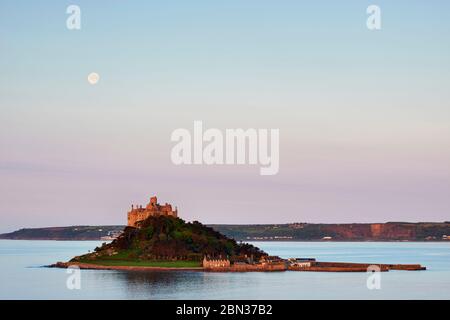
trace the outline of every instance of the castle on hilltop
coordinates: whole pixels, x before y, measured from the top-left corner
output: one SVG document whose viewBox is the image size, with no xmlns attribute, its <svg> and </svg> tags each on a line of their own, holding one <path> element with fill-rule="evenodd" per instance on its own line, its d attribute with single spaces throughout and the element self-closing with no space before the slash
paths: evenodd
<svg viewBox="0 0 450 320">
<path fill-rule="evenodd" d="M 148 204 L 144 209 L 142 205 L 141 206 L 137 205 L 136 206 L 132 205 L 131 209 L 128 213 L 128 226 L 133 227 L 138 227 L 138 222 L 142 221 L 146 219 L 151 216 L 162 216 L 160 215 L 168 216 L 177 217 L 177 209 L 175 206 L 175 210 L 172 210 L 171 204 L 166 203 L 165 205 L 161 205 L 157 203 L 157 197 L 155 196 L 150 198 L 150 202 Z"/>
</svg>

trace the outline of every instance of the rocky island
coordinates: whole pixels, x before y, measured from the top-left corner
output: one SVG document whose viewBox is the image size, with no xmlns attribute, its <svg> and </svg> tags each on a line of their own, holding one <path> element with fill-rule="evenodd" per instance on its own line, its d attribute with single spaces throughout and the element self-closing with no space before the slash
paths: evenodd
<svg viewBox="0 0 450 320">
<path fill-rule="evenodd" d="M 152 197 L 149 203 L 145 208 L 141 206 L 132 207 L 128 214 L 128 224 L 120 235 L 111 242 L 95 248 L 94 252 L 75 257 L 68 262 L 59 262 L 51 266 L 64 268 L 75 266 L 84 269 L 148 270 L 156 269 L 173 270 L 197 270 L 226 272 L 241 271 L 317 271 L 340 272 L 366 272 L 369 267 L 376 267 L 379 271 L 400 270 L 426 270 L 420 265 L 346 263 L 338 262 L 319 262 L 312 258 L 297 258 L 283 259 L 276 256 L 272 256 L 251 244 L 238 242 L 196 221 L 192 222 L 186 222 L 178 217 L 178 209 L 172 210 L 171 204 L 159 205 L 156 197 Z"/>
</svg>

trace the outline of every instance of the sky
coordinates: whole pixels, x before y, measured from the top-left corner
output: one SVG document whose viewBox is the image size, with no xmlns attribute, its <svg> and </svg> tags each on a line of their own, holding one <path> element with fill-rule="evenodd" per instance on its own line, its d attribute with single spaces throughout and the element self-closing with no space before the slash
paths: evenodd
<svg viewBox="0 0 450 320">
<path fill-rule="evenodd" d="M 266 0 L 190 1 L 48 1 L 0 0 L 0 233 L 24 227 L 126 224 L 126 211 L 134 204 L 146 204 L 150 196 L 157 195 L 161 203 L 169 202 L 178 207 L 180 218 L 208 223 L 287 223 L 292 222 L 331 223 L 404 221 L 450 221 L 450 1 L 323 1 L 270 1 Z M 171 133 L 178 128 L 192 129 L 195 120 L 202 121 L 204 127 L 222 130 L 237 128 L 278 128 L 280 133 L 280 167 L 277 175 L 261 176 L 255 165 L 174 165 L 171 160 Z M 368 5 L 377 4 L 381 10 L 381 30 L 369 30 L 366 25 Z M 68 6 L 74 4 L 81 8 L 81 30 L 69 30 L 66 25 Z M 93 86 L 86 78 L 92 72 L 98 73 L 101 79 Z"/>
</svg>

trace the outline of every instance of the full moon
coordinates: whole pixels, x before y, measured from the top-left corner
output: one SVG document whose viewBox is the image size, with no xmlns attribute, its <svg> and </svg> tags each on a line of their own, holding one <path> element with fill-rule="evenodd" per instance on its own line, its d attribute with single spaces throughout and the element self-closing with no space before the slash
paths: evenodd
<svg viewBox="0 0 450 320">
<path fill-rule="evenodd" d="M 93 72 L 88 75 L 88 79 L 87 77 L 89 83 L 93 85 L 95 84 L 99 81 L 100 77 L 98 73 Z"/>
</svg>

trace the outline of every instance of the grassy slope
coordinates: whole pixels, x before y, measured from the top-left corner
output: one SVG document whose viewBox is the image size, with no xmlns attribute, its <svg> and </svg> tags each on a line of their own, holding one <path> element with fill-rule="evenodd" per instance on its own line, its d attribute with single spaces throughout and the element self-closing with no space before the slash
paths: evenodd
<svg viewBox="0 0 450 320">
<path fill-rule="evenodd" d="M 120 260 L 116 259 L 112 260 L 106 260 L 81 260 L 77 262 L 106 266 L 121 266 L 144 267 L 150 267 L 173 268 L 190 268 L 201 267 L 201 262 L 195 261 L 161 261 L 139 260 Z"/>
</svg>

